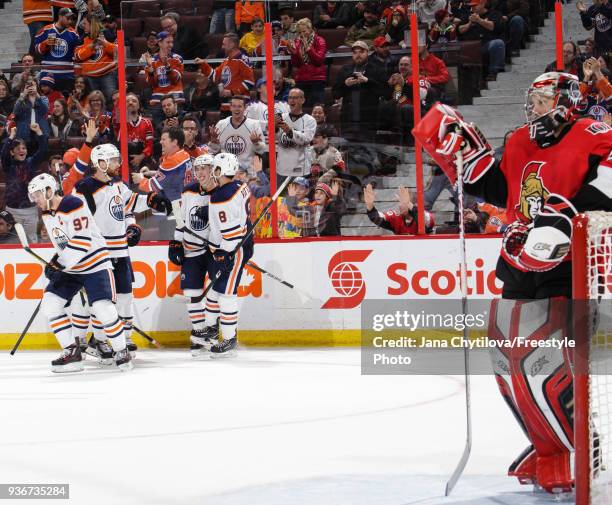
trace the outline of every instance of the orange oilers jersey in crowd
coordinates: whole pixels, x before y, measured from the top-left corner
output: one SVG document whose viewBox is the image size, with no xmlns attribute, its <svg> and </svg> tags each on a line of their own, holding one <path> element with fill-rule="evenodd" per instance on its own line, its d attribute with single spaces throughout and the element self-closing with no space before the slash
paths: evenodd
<svg viewBox="0 0 612 505">
<path fill-rule="evenodd" d="M 42 213 L 42 218 L 51 241 L 58 255 L 58 261 L 64 268 L 64 272 L 71 274 L 87 274 L 111 268 L 110 256 L 106 246 L 106 242 L 101 233 L 88 208 L 81 199 L 73 195 L 68 195 L 63 197 L 56 211 L 47 211 Z"/>
<path fill-rule="evenodd" d="M 240 52 L 236 57 L 230 58 L 226 58 L 215 70 L 206 62 L 200 63 L 200 71 L 210 79 L 213 79 L 215 83 L 223 85 L 224 89 L 230 90 L 233 95 L 248 95 L 250 89 L 254 84 L 254 74 L 248 57 Z"/>
<path fill-rule="evenodd" d="M 53 21 L 53 17 L 49 0 L 24 0 L 23 5 L 23 20 L 24 24 L 29 24 L 35 22 L 40 22 L 49 23 Z"/>
<path fill-rule="evenodd" d="M 254 1 L 242 0 L 240 1 L 236 1 L 235 8 L 235 22 L 237 27 L 239 27 L 241 23 L 251 24 L 255 18 L 265 20 L 264 2 L 260 1 Z"/>
<path fill-rule="evenodd" d="M 484 232 L 487 234 L 496 233 L 503 233 L 508 224 L 508 219 L 506 213 L 506 209 L 484 202 L 477 204 L 479 212 L 485 213 L 489 216 L 486 223 Z"/>
<path fill-rule="evenodd" d="M 167 64 L 161 61 L 158 54 L 154 55 L 152 66 L 146 68 L 145 73 L 147 82 L 152 88 L 152 94 L 150 102 L 152 106 L 159 105 L 161 98 L 166 95 L 172 95 L 178 103 L 184 103 L 183 86 L 182 78 L 184 71 L 183 59 L 180 55 L 173 53 L 167 58 Z"/>
<path fill-rule="evenodd" d="M 75 5 L 74 0 L 50 0 L 50 5 L 53 7 L 62 8 L 64 7 L 74 9 Z"/>
<path fill-rule="evenodd" d="M 70 167 L 68 172 L 64 176 L 62 183 L 62 190 L 65 196 L 71 193 L 76 183 L 84 177 L 85 173 L 89 166 L 92 147 L 91 144 L 84 143 L 81 148 L 77 159 L 73 166 Z"/>
<path fill-rule="evenodd" d="M 116 55 L 117 51 L 117 45 L 106 41 L 101 44 L 87 37 L 83 40 L 83 44 L 76 48 L 75 53 L 75 60 L 80 63 L 81 75 L 93 77 L 98 77 L 106 74 L 116 69 L 117 67 Z"/>
<path fill-rule="evenodd" d="M 170 155 L 163 156 L 158 171 L 154 177 L 150 179 L 144 178 L 139 185 L 139 189 L 146 192 L 154 191 L 163 194 L 172 201 L 180 199 L 185 183 L 185 178 L 191 171 L 192 164 L 191 159 L 188 153 L 182 149 Z"/>
</svg>

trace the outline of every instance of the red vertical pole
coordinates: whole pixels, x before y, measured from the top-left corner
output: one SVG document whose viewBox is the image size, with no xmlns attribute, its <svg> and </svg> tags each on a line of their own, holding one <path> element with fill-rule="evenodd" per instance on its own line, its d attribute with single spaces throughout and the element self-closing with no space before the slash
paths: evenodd
<svg viewBox="0 0 612 505">
<path fill-rule="evenodd" d="M 270 175 L 270 195 L 275 194 L 277 189 L 276 170 L 275 130 L 274 86 L 273 50 L 272 37 L 272 26 L 269 22 L 264 25 L 266 69 L 266 85 L 268 105 L 268 139 L 269 153 Z M 276 204 L 271 206 L 271 213 L 272 235 L 274 238 L 278 237 L 278 208 Z"/>
<path fill-rule="evenodd" d="M 555 4 L 555 25 L 556 29 L 555 33 L 556 37 L 556 53 L 557 71 L 564 71 L 563 54 L 563 7 L 560 1 L 561 0 L 557 0 Z"/>
<path fill-rule="evenodd" d="M 120 132 L 120 148 L 122 163 L 122 179 L 129 184 L 129 169 L 128 146 L 127 119 L 126 94 L 127 94 L 125 63 L 125 45 L 124 32 L 122 29 L 117 31 L 118 55 L 118 70 L 119 100 L 118 105 Z"/>
<path fill-rule="evenodd" d="M 414 11 L 410 17 L 411 46 L 413 98 L 414 126 L 418 124 L 421 118 L 421 110 L 419 78 L 419 54 L 418 23 L 417 16 Z M 417 188 L 418 226 L 418 234 L 425 234 L 425 229 L 423 183 L 422 151 L 419 141 L 415 139 L 416 184 Z"/>
</svg>

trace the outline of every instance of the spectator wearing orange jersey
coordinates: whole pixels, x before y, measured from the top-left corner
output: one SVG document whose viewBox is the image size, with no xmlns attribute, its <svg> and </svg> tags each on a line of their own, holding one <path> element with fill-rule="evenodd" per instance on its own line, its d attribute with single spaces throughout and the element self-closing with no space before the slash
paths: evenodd
<svg viewBox="0 0 612 505">
<path fill-rule="evenodd" d="M 504 233 L 508 225 L 508 220 L 506 211 L 507 210 L 485 202 L 477 203 L 478 210 L 483 217 L 485 224 L 484 233 L 488 234 L 495 233 Z"/>
<path fill-rule="evenodd" d="M 219 86 L 220 95 L 224 100 L 236 95 L 244 96 L 249 94 L 249 90 L 254 84 L 254 76 L 252 67 L 248 57 L 241 52 L 239 46 L 239 40 L 236 34 L 228 33 L 223 37 L 222 48 L 226 56 L 225 60 L 215 70 L 203 59 L 196 58 L 195 63 L 199 65 L 200 71 Z"/>
<path fill-rule="evenodd" d="M 118 89 L 117 72 L 117 45 L 107 41 L 104 36 L 103 28 L 99 20 L 94 16 L 87 14 L 83 19 L 81 26 L 86 34 L 81 45 L 75 49 L 75 60 L 81 64 L 81 75 L 85 76 L 91 89 L 101 91 L 104 95 L 108 103 L 110 103 L 112 92 Z"/>
<path fill-rule="evenodd" d="M 236 27 L 240 33 L 245 33 L 249 30 L 252 23 L 256 18 L 261 19 L 265 19 L 264 3 L 260 1 L 238 0 L 235 4 L 235 23 Z"/>
<path fill-rule="evenodd" d="M 159 109 L 160 101 L 162 97 L 170 95 L 180 104 L 184 103 L 183 86 L 183 75 L 184 71 L 183 60 L 181 56 L 173 52 L 173 48 L 174 38 L 167 32 L 161 31 L 157 36 L 159 47 L 159 52 L 152 57 L 146 53 L 144 54 L 147 64 L 145 74 L 147 82 L 152 88 L 152 93 L 150 104 L 154 108 Z"/>
</svg>

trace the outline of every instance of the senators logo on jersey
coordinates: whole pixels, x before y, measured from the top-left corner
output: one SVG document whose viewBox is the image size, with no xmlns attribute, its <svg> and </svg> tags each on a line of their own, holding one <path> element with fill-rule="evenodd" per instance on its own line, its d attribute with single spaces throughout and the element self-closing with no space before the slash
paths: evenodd
<svg viewBox="0 0 612 505">
<path fill-rule="evenodd" d="M 245 151 L 247 143 L 243 137 L 239 135 L 232 135 L 224 142 L 224 150 L 237 156 L 241 155 Z"/>
<path fill-rule="evenodd" d="M 544 185 L 539 172 L 546 162 L 536 161 L 531 161 L 524 167 L 521 182 L 521 188 L 519 201 L 515 207 L 516 214 L 519 219 L 528 222 L 532 221 L 543 206 L 549 194 L 549 192 Z"/>
<path fill-rule="evenodd" d="M 51 234 L 53 240 L 59 249 L 62 250 L 66 248 L 69 239 L 66 235 L 60 228 L 54 227 Z"/>
<path fill-rule="evenodd" d="M 115 220 L 120 221 L 124 221 L 124 207 L 122 198 L 117 194 L 110 199 L 109 204 L 109 213 Z"/>
</svg>

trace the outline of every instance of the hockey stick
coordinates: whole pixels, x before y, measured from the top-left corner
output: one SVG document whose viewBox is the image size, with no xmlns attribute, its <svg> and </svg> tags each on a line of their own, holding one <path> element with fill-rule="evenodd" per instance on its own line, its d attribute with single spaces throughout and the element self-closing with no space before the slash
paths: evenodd
<svg viewBox="0 0 612 505">
<path fill-rule="evenodd" d="M 14 227 L 17 234 L 20 242 L 24 250 L 30 254 L 45 266 L 50 266 L 49 262 L 33 251 L 29 246 L 27 235 L 21 223 L 16 223 Z M 146 339 L 157 348 L 161 348 L 161 345 L 154 339 L 132 324 L 132 328 L 138 333 Z M 81 299 L 81 301 L 84 306 L 86 305 L 85 296 L 82 289 L 79 292 Z"/>
<path fill-rule="evenodd" d="M 263 274 L 285 286 L 298 292 L 313 300 L 315 299 L 311 294 L 297 287 L 250 261 L 246 264 L 251 268 Z M 212 244 L 208 240 L 188 228 L 185 224 L 180 213 L 180 207 L 177 200 L 172 202 L 173 213 L 175 216 L 179 230 L 201 240 L 205 245 L 209 246 Z"/>
<path fill-rule="evenodd" d="M 445 496 L 449 496 L 462 474 L 467 464 L 471 452 L 472 440 L 471 405 L 470 382 L 469 353 L 469 347 L 467 344 L 468 334 L 467 327 L 463 327 L 464 349 L 465 382 L 466 406 L 466 441 L 463 453 L 455 469 L 446 484 Z M 461 304 L 463 314 L 467 314 L 467 283 L 466 250 L 465 229 L 463 217 L 464 210 L 463 177 L 463 153 L 460 151 L 456 153 L 457 167 L 457 181 L 459 216 L 460 263 Z"/>
<path fill-rule="evenodd" d="M 42 297 L 38 303 L 35 309 L 22 332 L 17 340 L 10 353 L 11 356 L 14 355 L 31 326 L 41 307 L 42 301 Z"/>
<path fill-rule="evenodd" d="M 291 181 L 293 177 L 287 177 L 263 209 L 260 214 L 245 235 L 235 247 L 234 252 L 239 250 L 254 232 L 255 229 L 281 194 Z M 217 280 L 222 276 L 222 269 L 219 269 L 216 274 L 214 280 L 213 278 L 207 287 L 206 287 L 202 296 L 205 297 L 212 288 Z M 233 258 L 234 254 L 232 251 L 231 255 Z"/>
</svg>

